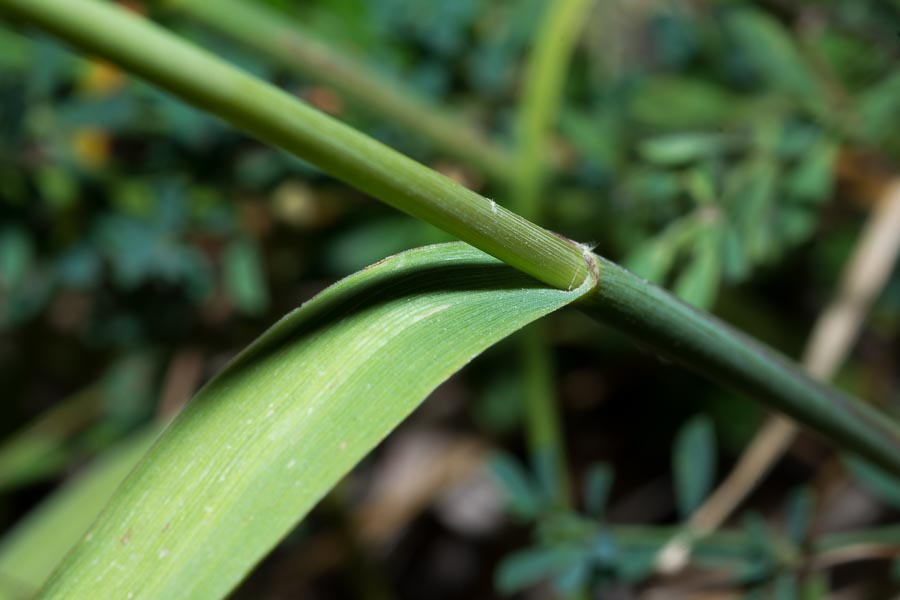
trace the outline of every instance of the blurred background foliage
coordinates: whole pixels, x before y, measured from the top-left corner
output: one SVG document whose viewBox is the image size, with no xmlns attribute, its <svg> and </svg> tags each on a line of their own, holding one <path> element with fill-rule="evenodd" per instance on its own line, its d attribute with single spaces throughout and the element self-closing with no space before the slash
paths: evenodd
<svg viewBox="0 0 900 600">
<path fill-rule="evenodd" d="M 447 239 L 445 235 L 349 189 L 287 154 L 272 150 L 103 63 L 80 58 L 49 38 L 3 26 L 0 37 L 0 383 L 3 395 L 0 455 L 0 520 L 8 530 L 53 490 L 152 420 L 165 420 L 214 372 L 273 321 L 333 281 L 399 250 Z M 794 356 L 833 290 L 866 216 L 877 205 L 900 160 L 899 3 L 888 0 L 728 1 L 596 0 L 578 40 L 546 159 L 554 166 L 542 200 L 543 226 L 597 246 L 597 251 Z M 763 415 L 754 405 L 649 356 L 617 336 L 565 313 L 547 330 L 578 510 L 561 510 L 523 461 L 521 379 L 504 343 L 448 383 L 267 560 L 236 597 L 472 598 L 523 592 L 529 597 L 628 597 L 669 584 L 651 578 L 654 552 L 666 541 L 665 531 L 695 509 L 747 442 Z M 385 81 L 448 111 L 512 152 L 524 68 L 547 4 L 541 0 L 242 0 L 268 7 Z M 900 506 L 900 485 L 875 474 L 853 484 L 841 470 L 822 470 L 828 456 L 822 445 L 804 437 L 735 522 L 741 539 L 696 555 L 697 566 L 735 566 L 715 597 L 826 598 L 830 589 L 855 590 L 856 598 L 883 598 L 900 590 L 886 558 L 823 569 L 799 567 L 796 556 L 840 531 L 892 523 Z M 121 4 L 160 21 L 188 38 L 505 205 L 508 189 L 470 162 L 456 158 L 377 111 L 236 42 L 167 4 L 129 0 Z M 855 353 L 837 380 L 843 388 L 900 415 L 900 277 L 895 274 L 876 305 Z M 380 478 L 417 491 L 414 456 L 465 440 L 491 448 L 491 478 L 484 474 L 485 451 L 468 456 L 465 474 L 427 487 L 418 503 L 378 494 Z M 364 533 L 385 515 L 401 515 L 381 534 Z M 623 522 L 648 526 L 616 537 Z"/>
</svg>

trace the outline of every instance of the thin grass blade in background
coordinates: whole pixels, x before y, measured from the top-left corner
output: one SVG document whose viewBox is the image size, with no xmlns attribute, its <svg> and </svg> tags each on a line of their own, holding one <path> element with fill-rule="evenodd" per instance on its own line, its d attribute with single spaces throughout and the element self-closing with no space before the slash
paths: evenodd
<svg viewBox="0 0 900 600">
<path fill-rule="evenodd" d="M 27 598 L 33 597 L 53 570 L 71 548 L 84 534 L 103 506 L 159 433 L 159 427 L 149 427 L 114 445 L 92 465 L 37 507 L 11 530 L 0 542 L 0 600 Z"/>
</svg>

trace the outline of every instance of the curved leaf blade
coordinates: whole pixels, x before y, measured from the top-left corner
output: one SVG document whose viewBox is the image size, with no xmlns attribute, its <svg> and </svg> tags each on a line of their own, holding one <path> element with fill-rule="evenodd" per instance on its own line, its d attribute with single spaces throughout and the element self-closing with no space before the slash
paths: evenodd
<svg viewBox="0 0 900 600">
<path fill-rule="evenodd" d="M 464 243 L 452 243 L 421 248 L 389 258 L 336 284 L 274 325 L 197 395 L 128 478 L 92 528 L 49 582 L 43 597 L 216 598 L 224 596 L 307 513 L 324 494 L 444 380 L 486 348 L 525 325 L 583 296 L 594 282 L 588 281 L 572 292 L 549 288 Z"/>
</svg>

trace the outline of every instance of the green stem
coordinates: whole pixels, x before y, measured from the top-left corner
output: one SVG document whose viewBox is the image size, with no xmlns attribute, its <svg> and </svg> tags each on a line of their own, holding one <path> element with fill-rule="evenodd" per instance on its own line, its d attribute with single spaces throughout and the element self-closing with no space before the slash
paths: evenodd
<svg viewBox="0 0 900 600">
<path fill-rule="evenodd" d="M 498 206 L 469 190 L 297 101 L 293 97 L 232 67 L 133 14 L 95 0 L 0 0 L 0 12 L 36 25 L 132 71 L 269 142 L 282 147 L 385 202 L 446 231 L 550 285 L 565 289 L 585 281 L 594 266 L 598 284 L 583 305 L 584 310 L 668 357 L 769 405 L 895 474 L 900 475 L 900 427 L 887 416 L 809 378 L 797 366 L 717 320 L 687 306 L 660 289 L 608 261 L 586 254 L 581 248 Z"/>
<path fill-rule="evenodd" d="M 545 157 L 557 119 L 562 98 L 568 65 L 575 48 L 579 32 L 585 21 L 592 4 L 592 0 L 558 0 L 548 4 L 525 74 L 522 106 L 517 119 L 518 144 L 516 177 L 513 183 L 513 196 L 509 205 L 510 209 L 532 220 L 540 220 L 541 208 L 540 204 L 548 173 Z"/>
<path fill-rule="evenodd" d="M 289 17 L 262 5 L 241 0 L 167 0 L 166 5 L 266 55 L 285 68 L 331 87 L 350 98 L 361 108 L 390 119 L 392 123 L 428 140 L 436 147 L 478 169 L 494 179 L 505 181 L 513 175 L 512 160 L 508 153 L 495 145 L 471 125 L 446 113 L 403 87 L 400 83 L 373 74 L 373 70 L 318 39 Z"/>
<path fill-rule="evenodd" d="M 750 337 L 733 329 L 721 321 L 682 302 L 670 294 L 611 262 L 598 257 L 599 284 L 581 307 L 587 313 L 662 356 L 784 413 L 827 438 L 840 447 L 850 450 L 895 473 L 900 475 L 900 425 L 883 413 L 809 377 L 794 363 Z"/>
<path fill-rule="evenodd" d="M 508 203 L 510 209 L 533 221 L 542 222 L 541 198 L 545 190 L 547 178 L 546 152 L 558 114 L 568 67 L 579 34 L 592 0 L 558 0 L 548 4 L 526 68 L 522 105 L 517 116 L 518 139 L 515 177 L 509 180 L 510 196 Z M 560 412 L 555 391 L 552 358 L 544 336 L 545 328 L 542 323 L 534 323 L 518 337 L 518 341 L 523 359 L 525 387 L 525 421 L 532 462 L 543 483 L 562 505 L 571 504 L 570 484 Z"/>
<path fill-rule="evenodd" d="M 525 386 L 524 394 L 525 426 L 529 451 L 532 465 L 543 488 L 561 506 L 571 506 L 570 476 L 568 472 L 560 412 L 557 403 L 554 371 L 544 321 L 538 321 L 522 331 L 517 338 L 518 350 L 521 358 L 519 362 Z"/>
<path fill-rule="evenodd" d="M 467 188 L 301 102 L 289 94 L 238 69 L 139 16 L 99 0 L 0 0 L 0 14 L 17 18 L 48 31 L 86 51 L 105 58 L 267 142 L 300 156 L 332 175 L 402 211 L 438 227 L 555 288 L 575 288 L 590 275 L 580 250 L 569 242 L 503 208 Z"/>
</svg>

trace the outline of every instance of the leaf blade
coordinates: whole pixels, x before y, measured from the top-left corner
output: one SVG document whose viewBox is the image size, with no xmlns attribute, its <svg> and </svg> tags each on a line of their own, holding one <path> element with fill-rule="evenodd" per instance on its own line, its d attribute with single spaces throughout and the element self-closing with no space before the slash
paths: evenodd
<svg viewBox="0 0 900 600">
<path fill-rule="evenodd" d="M 387 259 L 336 284 L 271 328 L 197 395 L 122 487 L 92 529 L 50 581 L 43 597 L 174 597 L 211 598 L 224 596 L 318 500 L 441 382 L 483 350 L 528 323 L 581 297 L 592 283 L 570 292 L 548 288 L 463 243 L 452 243 L 418 249 Z"/>
</svg>

